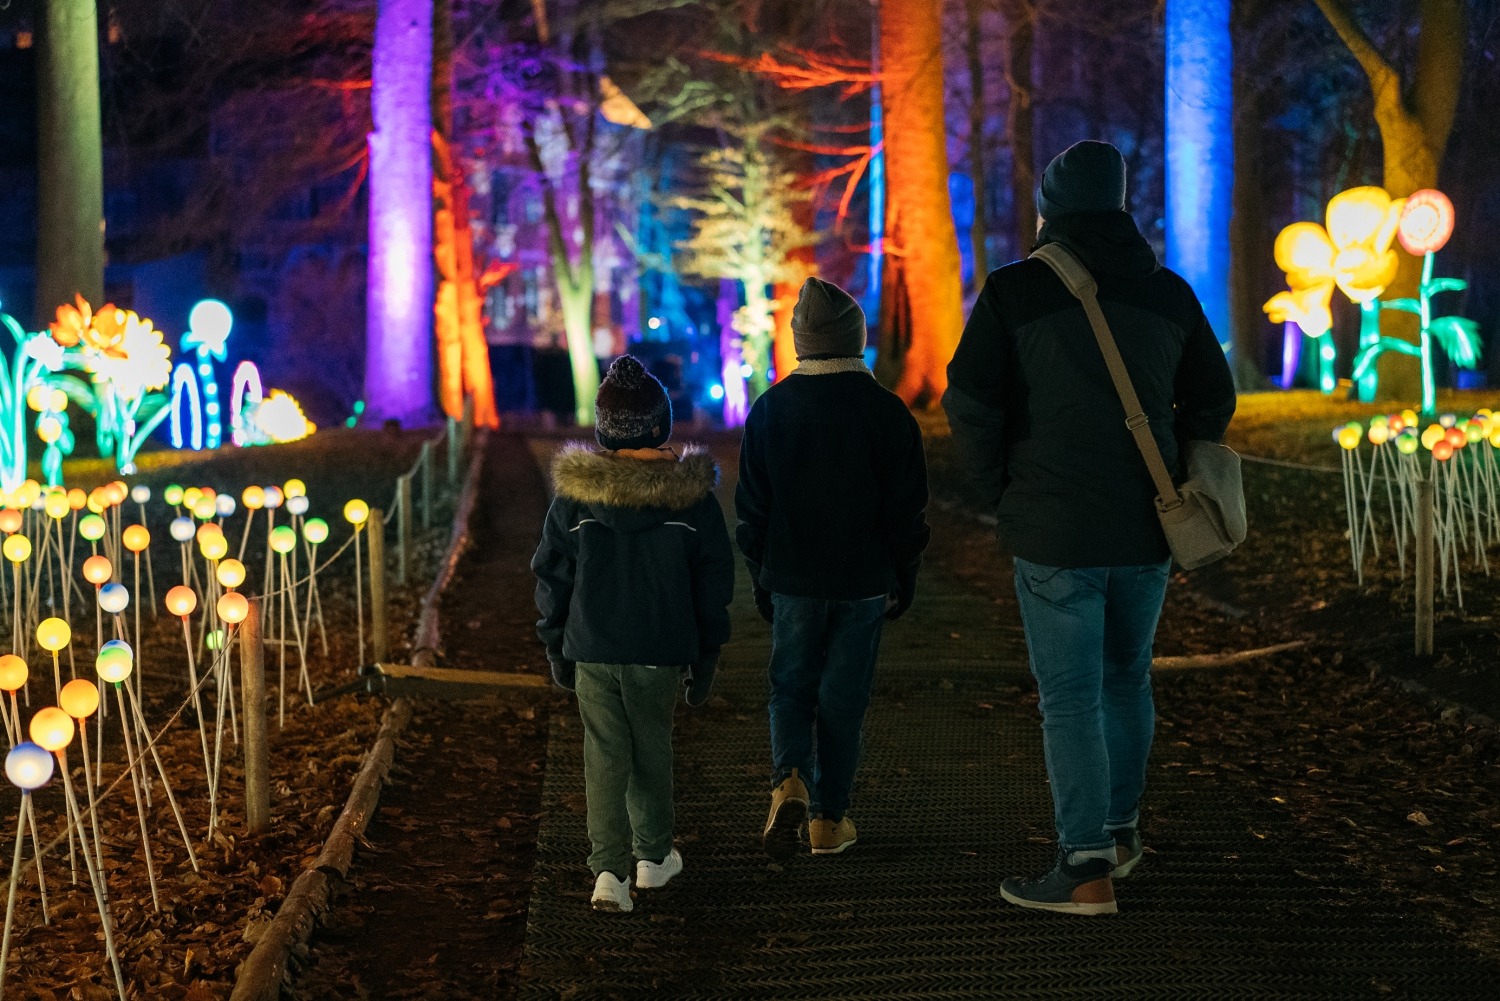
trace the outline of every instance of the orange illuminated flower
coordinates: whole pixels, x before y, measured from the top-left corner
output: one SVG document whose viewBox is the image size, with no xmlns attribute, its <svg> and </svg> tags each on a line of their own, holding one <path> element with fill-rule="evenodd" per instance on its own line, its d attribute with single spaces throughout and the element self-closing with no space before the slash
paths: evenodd
<svg viewBox="0 0 1500 1001">
<path fill-rule="evenodd" d="M 123 310 L 107 303 L 93 318 L 93 323 L 81 333 L 85 345 L 113 357 L 120 358 L 124 357 L 122 346 L 125 340 L 129 318 L 137 315 L 130 311 Z"/>
<path fill-rule="evenodd" d="M 1409 196 L 1400 217 L 1398 235 L 1401 246 L 1416 257 L 1435 252 L 1446 244 L 1453 231 L 1455 216 L 1453 205 L 1446 195 L 1434 189 L 1422 189 Z"/>
<path fill-rule="evenodd" d="M 93 314 L 87 301 L 80 295 L 75 295 L 75 304 L 63 304 L 56 308 L 56 319 L 48 326 L 52 336 L 62 347 L 70 347 L 78 344 L 84 331 L 88 329 L 91 323 Z"/>
</svg>

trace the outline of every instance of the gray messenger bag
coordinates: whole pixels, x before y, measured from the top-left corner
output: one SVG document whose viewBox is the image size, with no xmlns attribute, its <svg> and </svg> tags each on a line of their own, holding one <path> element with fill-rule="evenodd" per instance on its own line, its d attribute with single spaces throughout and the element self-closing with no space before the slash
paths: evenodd
<svg viewBox="0 0 1500 1001">
<path fill-rule="evenodd" d="M 1126 426 L 1130 430 L 1159 492 L 1155 502 L 1162 527 L 1174 559 L 1184 569 L 1194 569 L 1214 562 L 1229 554 L 1248 534 L 1239 455 L 1224 445 L 1202 440 L 1186 442 L 1184 461 L 1187 477 L 1181 485 L 1172 482 L 1097 298 L 1097 284 L 1083 264 L 1067 249 L 1053 242 L 1039 248 L 1030 255 L 1047 263 L 1083 305 L 1127 415 Z"/>
</svg>

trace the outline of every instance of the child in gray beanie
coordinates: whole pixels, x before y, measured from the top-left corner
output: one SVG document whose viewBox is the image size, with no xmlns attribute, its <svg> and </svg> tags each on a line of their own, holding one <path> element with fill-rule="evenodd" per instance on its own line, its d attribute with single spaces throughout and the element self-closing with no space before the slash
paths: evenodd
<svg viewBox="0 0 1500 1001">
<path fill-rule="evenodd" d="M 904 613 L 913 599 L 920 556 L 928 541 L 926 468 L 919 427 L 902 401 L 879 385 L 863 362 L 866 334 L 864 313 L 849 294 L 833 283 L 810 277 L 803 285 L 791 322 L 799 366 L 755 401 L 745 424 L 736 497 L 737 541 L 748 565 L 758 611 L 773 625 L 770 663 L 771 807 L 762 835 L 766 852 L 777 859 L 794 853 L 805 835 L 814 854 L 838 854 L 856 842 L 856 828 L 847 813 L 860 754 L 862 733 L 883 623 Z"/>
</svg>

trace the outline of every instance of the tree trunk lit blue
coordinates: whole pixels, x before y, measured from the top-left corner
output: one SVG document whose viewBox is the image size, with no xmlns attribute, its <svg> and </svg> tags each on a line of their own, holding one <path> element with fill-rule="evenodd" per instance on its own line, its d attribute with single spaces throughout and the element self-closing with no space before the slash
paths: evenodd
<svg viewBox="0 0 1500 1001">
<path fill-rule="evenodd" d="M 1167 266 L 1183 276 L 1195 290 L 1221 344 L 1228 345 L 1231 334 L 1229 291 L 1230 279 L 1230 227 L 1233 180 L 1233 140 L 1230 18 L 1231 0 L 1167 0 L 1165 7 L 1165 110 L 1167 167 L 1165 237 Z"/>
<path fill-rule="evenodd" d="M 431 89 L 433 0 L 379 0 L 373 60 L 372 113 L 374 128 L 369 137 L 370 169 L 366 384 L 367 415 L 376 422 L 394 418 L 407 425 L 424 423 L 432 417 L 433 274 L 432 243 Z"/>
</svg>

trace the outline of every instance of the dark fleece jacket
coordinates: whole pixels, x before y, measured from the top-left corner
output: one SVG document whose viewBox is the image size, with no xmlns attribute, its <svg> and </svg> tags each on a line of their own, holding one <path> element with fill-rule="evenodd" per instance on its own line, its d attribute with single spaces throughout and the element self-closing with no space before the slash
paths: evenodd
<svg viewBox="0 0 1500 1001">
<path fill-rule="evenodd" d="M 991 273 L 974 307 L 948 370 L 949 388 L 943 400 L 957 450 L 975 476 L 985 502 L 995 510 L 1001 540 L 1011 554 L 1032 562 L 1061 567 L 1141 565 L 1164 561 L 1170 554 L 1154 508 L 1155 490 L 1144 461 L 1124 421 L 1124 410 L 1081 304 L 1044 261 L 1027 258 Z M 1071 214 L 1046 223 L 1038 243 L 1059 242 L 1074 252 L 1096 278 L 1100 303 L 1167 467 L 1177 471 L 1181 444 L 1189 440 L 1220 441 L 1235 409 L 1235 392 L 1227 361 L 1194 293 L 1181 277 L 1161 266 L 1127 212 Z"/>
<path fill-rule="evenodd" d="M 547 515 L 540 545 L 531 563 L 537 578 L 538 633 L 551 659 L 615 664 L 686 665 L 712 658 L 730 637 L 729 603 L 733 596 L 734 562 L 723 511 L 713 491 L 718 482 L 718 469 L 709 453 L 689 445 L 679 460 L 642 460 L 598 452 L 573 442 L 555 458 L 552 471 L 556 494 Z"/>
<path fill-rule="evenodd" d="M 880 386 L 858 358 L 808 361 L 761 396 L 753 406 L 744 427 L 736 501 L 738 542 L 758 587 L 787 595 L 828 600 L 856 600 L 891 594 L 908 602 L 930 531 L 924 514 L 929 491 L 920 429 L 902 400 Z"/>
</svg>

